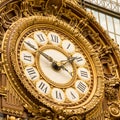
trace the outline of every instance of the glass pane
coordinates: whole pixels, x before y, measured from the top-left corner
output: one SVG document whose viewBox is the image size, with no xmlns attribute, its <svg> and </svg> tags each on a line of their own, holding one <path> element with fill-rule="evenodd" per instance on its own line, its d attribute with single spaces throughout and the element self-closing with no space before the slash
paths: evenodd
<svg viewBox="0 0 120 120">
<path fill-rule="evenodd" d="M 100 23 L 106 31 L 107 28 L 106 23 L 106 21 L 105 14 L 101 13 L 99 13 L 100 19 Z"/>
<path fill-rule="evenodd" d="M 115 2 L 118 0 L 111 0 Z"/>
<path fill-rule="evenodd" d="M 108 16 L 107 17 L 107 21 L 108 27 L 108 31 L 113 32 L 114 32 L 113 23 L 112 17 Z"/>
<path fill-rule="evenodd" d="M 92 12 L 98 22 L 99 22 L 98 13 L 97 11 L 92 10 Z"/>
<path fill-rule="evenodd" d="M 119 19 L 114 18 L 115 29 L 115 33 L 118 34 L 120 34 L 120 23 Z"/>
<path fill-rule="evenodd" d="M 113 39 L 114 39 L 115 42 L 115 34 L 111 33 L 109 33 L 110 37 Z"/>
<path fill-rule="evenodd" d="M 117 40 L 117 42 L 119 45 L 120 48 L 120 36 L 116 36 Z"/>
<path fill-rule="evenodd" d="M 86 8 L 86 9 L 89 13 L 91 10 L 92 9 Z"/>
</svg>

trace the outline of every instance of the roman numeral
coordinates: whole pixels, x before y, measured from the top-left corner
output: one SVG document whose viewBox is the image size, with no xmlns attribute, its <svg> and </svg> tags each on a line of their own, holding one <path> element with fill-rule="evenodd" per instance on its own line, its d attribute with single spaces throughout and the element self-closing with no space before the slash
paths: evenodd
<svg viewBox="0 0 120 120">
<path fill-rule="evenodd" d="M 85 71 L 80 71 L 81 76 L 87 78 L 88 78 L 88 73 Z"/>
<path fill-rule="evenodd" d="M 83 58 L 82 57 L 78 57 L 77 60 L 77 62 L 83 61 Z"/>
<path fill-rule="evenodd" d="M 76 99 L 76 97 L 72 91 L 71 90 L 70 94 L 72 98 L 72 99 Z"/>
<path fill-rule="evenodd" d="M 29 75 L 32 80 L 36 78 L 37 76 L 37 75 L 34 69 L 31 67 L 32 68 L 28 68 L 26 69 Z"/>
<path fill-rule="evenodd" d="M 86 89 L 86 85 L 81 82 L 79 82 L 77 86 L 77 87 L 80 91 L 84 93 Z"/>
<path fill-rule="evenodd" d="M 56 99 L 58 99 L 62 100 L 63 98 L 62 99 L 62 94 L 58 91 L 55 92 L 56 95 Z"/>
<path fill-rule="evenodd" d="M 24 54 L 24 60 L 32 62 L 30 61 L 32 61 L 31 56 L 27 55 Z"/>
<path fill-rule="evenodd" d="M 60 42 L 59 41 L 58 36 L 51 34 L 51 41 L 55 42 L 56 43 Z"/>
<path fill-rule="evenodd" d="M 47 93 L 48 89 L 48 88 L 45 83 L 41 82 L 39 86 L 40 89 L 45 93 Z"/>
<path fill-rule="evenodd" d="M 71 45 L 70 42 L 67 47 L 67 49 L 69 49 Z"/>
<path fill-rule="evenodd" d="M 39 37 L 40 42 L 46 41 L 45 40 L 43 34 L 37 34 L 38 39 Z"/>
</svg>

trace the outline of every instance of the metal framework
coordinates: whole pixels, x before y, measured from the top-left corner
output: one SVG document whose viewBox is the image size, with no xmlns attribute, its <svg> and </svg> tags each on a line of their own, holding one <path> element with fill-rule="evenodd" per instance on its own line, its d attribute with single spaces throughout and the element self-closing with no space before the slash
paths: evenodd
<svg viewBox="0 0 120 120">
<path fill-rule="evenodd" d="M 85 0 L 85 1 L 96 5 L 110 10 L 116 12 L 120 13 L 120 3 L 116 2 L 112 0 Z"/>
<path fill-rule="evenodd" d="M 120 45 L 119 39 L 120 37 L 120 35 L 118 31 L 120 22 L 119 23 L 120 17 L 120 1 L 118 0 L 83 0 L 85 1 L 81 1 L 84 6 L 85 9 L 89 9 L 92 13 L 92 11 L 96 11 L 97 15 L 94 16 L 98 17 L 98 22 L 106 29 L 111 37 L 112 38 Z M 103 13 L 104 15 L 106 20 L 101 20 L 104 18 L 99 17 L 101 16 L 99 15 Z M 113 29 L 109 29 L 108 28 L 108 23 L 111 24 L 111 26 L 114 26 Z M 102 24 L 101 23 L 101 22 L 107 25 L 107 28 L 105 28 L 106 27 Z M 108 15 L 111 19 L 111 20 L 107 17 Z M 117 22 L 115 22 L 115 19 L 119 21 Z M 108 22 L 108 18 L 110 22 L 111 21 L 110 23 Z M 112 30 L 112 32 L 110 31 Z"/>
</svg>

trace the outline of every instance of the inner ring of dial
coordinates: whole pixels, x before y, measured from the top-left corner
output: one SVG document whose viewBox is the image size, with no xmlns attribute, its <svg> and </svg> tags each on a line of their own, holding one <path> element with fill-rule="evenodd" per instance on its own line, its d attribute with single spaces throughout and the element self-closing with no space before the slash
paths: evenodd
<svg viewBox="0 0 120 120">
<path fill-rule="evenodd" d="M 76 68 L 74 63 L 70 63 L 68 62 L 64 67 L 69 70 L 71 71 L 72 68 L 72 73 L 73 73 L 71 77 L 70 74 L 68 72 L 61 68 L 59 68 L 57 64 L 53 62 L 49 62 L 46 58 L 44 58 L 41 54 L 37 53 L 37 64 L 38 70 L 43 78 L 49 83 L 56 87 L 63 88 L 69 87 L 73 85 L 77 75 L 76 72 Z M 59 47 L 54 46 L 50 45 L 46 45 L 46 46 L 41 47 L 39 50 L 43 52 L 52 57 L 53 57 L 53 58 L 56 62 L 60 62 L 62 60 L 68 60 L 66 59 L 70 56 L 68 54 Z M 58 75 L 57 80 L 56 77 L 54 77 L 54 75 Z"/>
</svg>

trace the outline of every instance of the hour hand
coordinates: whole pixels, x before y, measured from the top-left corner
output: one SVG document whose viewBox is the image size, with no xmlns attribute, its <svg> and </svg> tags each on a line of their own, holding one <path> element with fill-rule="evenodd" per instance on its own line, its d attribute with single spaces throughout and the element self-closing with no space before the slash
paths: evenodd
<svg viewBox="0 0 120 120">
<path fill-rule="evenodd" d="M 35 46 L 30 43 L 25 41 L 24 41 L 26 44 L 35 50 L 44 57 L 50 62 L 54 62 L 53 58 L 45 53 L 41 51 L 34 47 Z"/>
<path fill-rule="evenodd" d="M 69 76 L 72 76 L 74 74 L 71 72 L 63 66 L 60 67 L 71 75 Z"/>
</svg>

